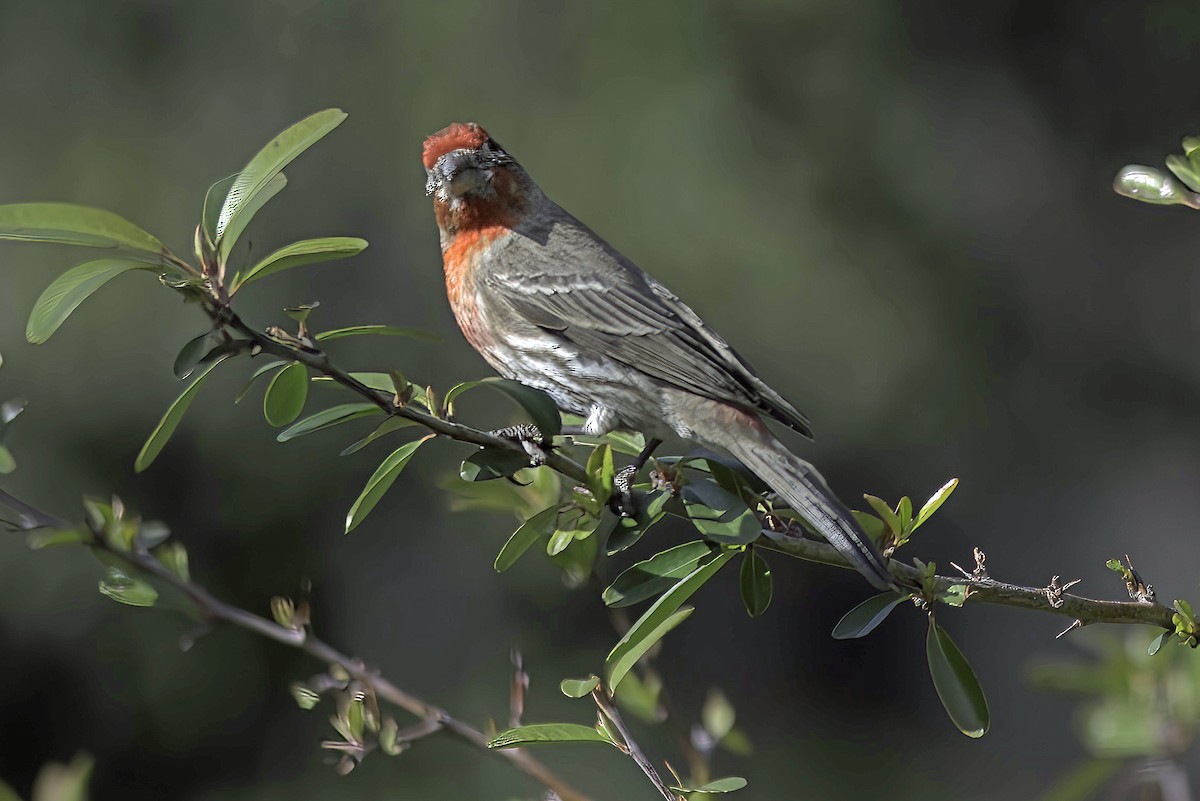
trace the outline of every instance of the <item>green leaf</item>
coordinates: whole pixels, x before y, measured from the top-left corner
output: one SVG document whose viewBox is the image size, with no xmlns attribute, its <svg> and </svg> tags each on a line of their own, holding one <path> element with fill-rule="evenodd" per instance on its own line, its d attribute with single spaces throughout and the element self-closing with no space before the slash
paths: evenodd
<svg viewBox="0 0 1200 801">
<path fill-rule="evenodd" d="M 383 461 L 368 481 L 363 491 L 353 504 L 347 516 L 345 530 L 347 534 L 360 524 L 391 486 L 420 446 L 434 435 L 430 435 L 405 444 L 394 451 Z"/>
<path fill-rule="evenodd" d="M 1167 630 L 1161 633 L 1151 642 L 1148 648 L 1148 653 L 1151 657 L 1158 653 L 1165 644 L 1174 636 L 1175 632 Z"/>
<path fill-rule="evenodd" d="M 552 557 L 562 553 L 572 542 L 585 540 L 593 534 L 601 523 L 601 519 L 585 512 L 569 521 L 553 533 L 547 545 L 547 554 Z"/>
<path fill-rule="evenodd" d="M 749 616 L 753 618 L 763 614 L 771 602 L 773 591 L 771 571 L 766 561 L 754 547 L 748 547 L 744 554 L 740 570 L 740 587 L 742 600 Z"/>
<path fill-rule="evenodd" d="M 647 494 L 639 490 L 633 490 L 633 500 L 636 510 L 635 515 L 631 517 L 627 516 L 618 519 L 605 544 L 606 553 L 611 556 L 630 547 L 640 539 L 645 532 L 665 516 L 665 507 L 672 497 L 670 493 L 664 490 L 657 490 Z"/>
<path fill-rule="evenodd" d="M 349 421 L 364 417 L 382 414 L 382 410 L 375 404 L 366 402 L 342 404 L 320 411 L 294 424 L 277 435 L 277 441 L 284 442 L 318 431 L 333 427 Z"/>
<path fill-rule="evenodd" d="M 10 451 L 4 446 L 0 444 L 0 474 L 8 474 L 13 472 L 16 468 L 16 462 Z"/>
<path fill-rule="evenodd" d="M 210 185 L 206 193 L 202 209 L 201 225 L 208 244 L 214 252 L 218 241 L 217 230 L 217 222 L 221 208 L 233 184 L 238 179 L 238 174 L 236 173 Z"/>
<path fill-rule="evenodd" d="M 318 301 L 309 303 L 286 307 L 283 310 L 285 314 L 295 321 L 302 324 L 306 322 L 312 311 L 313 311 L 321 305 Z"/>
<path fill-rule="evenodd" d="M 701 724 L 715 742 L 722 740 L 732 729 L 736 721 L 736 711 L 725 695 L 719 690 L 714 688 L 709 691 L 701 711 Z"/>
<path fill-rule="evenodd" d="M 616 702 L 621 709 L 648 723 L 662 723 L 667 717 L 666 710 L 660 702 L 662 687 L 661 677 L 650 671 L 643 680 L 636 671 L 627 674 L 614 696 Z"/>
<path fill-rule="evenodd" d="M 128 575 L 116 567 L 109 567 L 105 579 L 99 582 L 99 591 L 104 595 L 118 602 L 133 606 L 146 607 L 153 606 L 158 596 L 157 591 L 146 582 Z"/>
<path fill-rule="evenodd" d="M 414 421 L 405 418 L 390 416 L 366 437 L 357 441 L 340 452 L 339 456 L 346 456 L 357 452 L 369 444 L 386 435 L 400 429 L 417 425 Z"/>
<path fill-rule="evenodd" d="M 608 655 L 606 662 L 608 678 L 607 685 L 611 690 L 616 688 L 627 673 L 646 652 L 667 633 L 690 615 L 692 608 L 680 609 L 681 605 L 701 586 L 734 556 L 735 550 L 724 550 L 710 561 L 698 567 L 660 597 L 630 628 Z"/>
<path fill-rule="evenodd" d="M 33 344 L 41 344 L 47 341 L 51 336 L 80 304 L 114 277 L 133 270 L 157 271 L 155 267 L 126 259 L 100 259 L 79 265 L 65 272 L 47 288 L 35 303 L 26 327 L 26 340 Z"/>
<path fill-rule="evenodd" d="M 719 549 L 705 541 L 693 541 L 665 550 L 646 560 L 636 563 L 621 573 L 603 593 L 602 598 L 607 606 L 615 608 L 633 605 L 670 589 L 682 578 L 694 571 L 701 560 L 717 554 Z"/>
<path fill-rule="evenodd" d="M 563 694 L 570 698 L 581 698 L 590 695 L 592 691 L 598 687 L 600 682 L 599 677 L 593 675 L 585 679 L 565 679 L 560 682 L 560 689 Z"/>
<path fill-rule="evenodd" d="M 906 533 L 910 532 L 913 519 L 913 509 L 911 499 L 907 496 L 903 496 L 900 500 L 897 505 L 896 513 L 900 521 L 902 527 L 902 531 Z"/>
<path fill-rule="evenodd" d="M 476 387 L 485 386 L 505 394 L 525 411 L 546 441 L 561 431 L 561 418 L 557 407 L 546 393 L 511 380 L 494 377 L 458 384 L 446 393 L 445 404 L 447 409 L 457 396 Z"/>
<path fill-rule="evenodd" d="M 914 531 L 934 514 L 948 498 L 958 485 L 958 478 L 952 478 L 929 498 L 918 513 L 910 531 Z"/>
<path fill-rule="evenodd" d="M 1172 205 L 1181 204 L 1195 207 L 1200 204 L 1200 199 L 1180 182 L 1157 169 L 1141 165 L 1128 165 L 1119 170 L 1112 187 L 1116 193 L 1122 196 L 1148 203 L 1162 205 Z"/>
<path fill-rule="evenodd" d="M 612 455 L 612 450 L 609 445 L 605 444 L 594 449 L 589 457 L 586 467 L 588 486 L 596 503 L 601 506 L 607 503 L 613 492 L 615 472 Z"/>
<path fill-rule="evenodd" d="M 879 516 L 893 534 L 898 535 L 902 532 L 901 522 L 898 516 L 885 501 L 875 495 L 864 494 L 864 498 L 872 508 Z"/>
<path fill-rule="evenodd" d="M 277 427 L 291 423 L 300 415 L 307 397 L 308 383 L 307 367 L 299 362 L 293 362 L 273 376 L 264 396 L 264 416 L 270 425 Z"/>
<path fill-rule="evenodd" d="M 275 251 L 256 264 L 231 288 L 231 292 L 235 292 L 252 282 L 283 270 L 306 264 L 332 260 L 354 256 L 369 245 L 365 240 L 351 237 L 327 237 L 296 242 Z"/>
<path fill-rule="evenodd" d="M 12 788 L 6 783 L 0 780 L 0 801 L 23 801 Z"/>
<path fill-rule="evenodd" d="M 1195 166 L 1191 160 L 1177 155 L 1168 155 L 1165 160 L 1166 165 L 1175 176 L 1193 191 L 1200 191 L 1200 176 L 1197 172 Z"/>
<path fill-rule="evenodd" d="M 525 746 L 533 744 L 556 742 L 601 742 L 612 744 L 611 740 L 593 728 L 577 724 L 560 723 L 537 724 L 518 727 L 501 732 L 488 742 L 488 748 L 497 749 Z"/>
<path fill-rule="evenodd" d="M 358 325 L 321 332 L 313 336 L 314 341 L 327 341 L 347 337 L 365 335 L 400 336 L 430 342 L 440 342 L 442 338 L 433 333 L 414 328 L 385 325 Z"/>
<path fill-rule="evenodd" d="M 395 392 L 391 373 L 374 372 L 351 372 L 350 376 L 370 389 L 386 393 L 390 398 Z M 426 401 L 424 389 L 413 384 L 408 384 L 412 392 L 412 399 L 425 405 Z M 316 376 L 312 379 L 314 383 L 326 384 L 345 389 L 341 384 L 335 383 L 329 376 Z"/>
<path fill-rule="evenodd" d="M 869 513 L 856 510 L 852 510 L 853 515 L 860 526 L 868 535 L 872 541 L 878 544 L 882 542 L 885 535 L 888 531 L 888 527 L 886 523 L 878 517 Z"/>
<path fill-rule="evenodd" d="M 835 626 L 832 633 L 834 639 L 844 640 L 863 637 L 870 633 L 900 604 L 910 599 L 911 595 L 903 595 L 889 591 L 872 597 L 859 604 L 844 615 Z"/>
<path fill-rule="evenodd" d="M 125 248 L 157 254 L 164 252 L 164 246 L 158 239 L 113 213 L 97 208 L 65 203 L 28 203 L 22 204 L 0 205 L 0 239 L 35 242 L 44 242 L 103 248 Z"/>
<path fill-rule="evenodd" d="M 285 360 L 276 360 L 263 365 L 252 374 L 234 400 L 235 403 L 240 403 L 255 383 L 259 378 L 276 369 L 286 366 L 292 362 Z"/>
<path fill-rule="evenodd" d="M 177 355 L 173 365 L 173 371 L 177 378 L 186 379 L 194 370 L 208 351 L 214 332 L 210 330 L 186 343 Z"/>
<path fill-rule="evenodd" d="M 223 355 L 212 362 L 200 372 L 192 382 L 168 409 L 143 446 L 135 462 L 135 472 L 141 473 L 155 460 L 174 432 L 194 399 L 200 385 L 228 355 Z"/>
<path fill-rule="evenodd" d="M 982 689 L 971 667 L 948 634 L 931 616 L 926 647 L 929 670 L 936 690 L 950 718 L 961 732 L 972 738 L 982 737 L 987 731 L 990 725 L 988 706 Z"/>
<path fill-rule="evenodd" d="M 731 792 L 745 788 L 748 784 L 747 780 L 742 777 L 731 776 L 722 778 L 697 787 L 671 786 L 670 789 L 676 792 L 688 794 L 695 793 L 718 794 Z"/>
<path fill-rule="evenodd" d="M 32 550 L 39 550 L 43 548 L 66 544 L 77 544 L 91 540 L 91 533 L 80 528 L 78 529 L 43 529 L 31 532 L 27 535 L 26 544 Z"/>
<path fill-rule="evenodd" d="M 276 137 L 254 156 L 240 173 L 230 189 L 217 220 L 216 230 L 219 260 L 225 264 L 240 234 L 253 216 L 269 198 L 281 189 L 286 182 L 275 178 L 290 162 L 340 124 L 348 115 L 337 109 L 328 109 L 316 113 L 293 125 Z"/>
<path fill-rule="evenodd" d="M 534 515 L 527 520 L 512 534 L 495 559 L 494 568 L 497 572 L 503 572 L 509 568 L 542 536 L 548 533 L 554 527 L 559 508 L 557 504 Z"/>
<path fill-rule="evenodd" d="M 525 454 L 510 450 L 497 448 L 483 448 L 462 462 L 459 475 L 466 481 L 484 481 L 510 477 L 518 471 L 531 466 L 529 457 Z"/>
<path fill-rule="evenodd" d="M 746 503 L 714 482 L 705 480 L 690 481 L 683 489 L 682 496 L 685 509 L 694 526 L 708 539 L 725 544 L 747 544 L 758 538 L 761 528 L 759 521 Z"/>
<path fill-rule="evenodd" d="M 574 444 L 597 446 L 604 444 L 610 445 L 615 452 L 621 453 L 632 456 L 639 456 L 645 447 L 645 440 L 644 435 L 637 433 L 631 433 L 620 431 L 614 431 L 598 437 L 581 434 L 571 434 L 569 438 Z"/>
<path fill-rule="evenodd" d="M 190 581 L 190 574 L 188 556 L 186 548 L 181 542 L 170 542 L 159 546 L 154 552 L 155 558 L 169 570 L 185 582 Z"/>
</svg>

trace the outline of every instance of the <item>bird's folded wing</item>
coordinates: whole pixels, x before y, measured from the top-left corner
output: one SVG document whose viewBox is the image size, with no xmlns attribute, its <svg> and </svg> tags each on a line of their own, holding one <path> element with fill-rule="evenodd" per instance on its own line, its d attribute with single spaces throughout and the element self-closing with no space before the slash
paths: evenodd
<svg viewBox="0 0 1200 801">
<path fill-rule="evenodd" d="M 529 275 L 530 263 L 525 261 L 521 276 L 492 271 L 487 277 L 487 296 L 491 302 L 503 304 L 529 322 L 559 336 L 587 352 L 604 355 L 667 384 L 703 396 L 762 410 L 809 437 L 812 433 L 804 416 L 758 378 L 748 364 L 674 295 L 630 265 L 609 261 L 603 270 L 571 270 L 569 265 L 559 260 L 539 275 Z"/>
</svg>

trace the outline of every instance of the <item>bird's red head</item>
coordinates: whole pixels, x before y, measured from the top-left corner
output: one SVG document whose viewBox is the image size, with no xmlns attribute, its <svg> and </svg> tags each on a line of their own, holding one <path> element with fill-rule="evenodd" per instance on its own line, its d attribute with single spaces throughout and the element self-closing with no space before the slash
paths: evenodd
<svg viewBox="0 0 1200 801">
<path fill-rule="evenodd" d="M 486 130 L 477 124 L 469 122 L 452 124 L 425 139 L 422 156 L 427 175 L 426 192 L 434 197 L 434 205 L 438 223 L 444 234 L 491 226 L 511 226 L 516 224 L 531 207 L 539 191 L 517 163 L 491 138 Z"/>
<path fill-rule="evenodd" d="M 480 148 L 490 140 L 487 131 L 474 122 L 460 123 L 456 122 L 431 135 L 424 140 L 423 153 L 423 162 L 426 169 L 431 169 L 442 155 L 460 149 L 476 150 Z"/>
</svg>

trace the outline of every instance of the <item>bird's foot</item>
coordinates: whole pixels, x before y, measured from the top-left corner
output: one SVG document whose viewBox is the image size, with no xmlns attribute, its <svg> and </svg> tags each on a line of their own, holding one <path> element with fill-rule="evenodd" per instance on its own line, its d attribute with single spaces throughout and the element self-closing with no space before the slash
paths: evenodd
<svg viewBox="0 0 1200 801">
<path fill-rule="evenodd" d="M 518 443 L 529 456 L 532 466 L 542 466 L 548 461 L 551 451 L 551 445 L 544 438 L 539 428 L 532 424 L 522 424 L 489 431 L 492 435 Z"/>
</svg>

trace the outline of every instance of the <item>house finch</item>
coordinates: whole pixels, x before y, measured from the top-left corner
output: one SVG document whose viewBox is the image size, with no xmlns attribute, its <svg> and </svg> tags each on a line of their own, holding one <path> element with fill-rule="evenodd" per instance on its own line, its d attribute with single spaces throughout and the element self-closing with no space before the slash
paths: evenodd
<svg viewBox="0 0 1200 801">
<path fill-rule="evenodd" d="M 761 422 L 765 414 L 809 438 L 812 434 L 805 416 L 761 380 L 753 369 L 685 303 L 548 198 L 519 164 L 476 123 L 454 123 L 425 140 L 423 154 L 428 193 L 433 195 L 450 304 L 465 338 L 501 375 L 546 392 L 561 409 L 585 417 L 584 432 L 595 436 L 617 429 L 637 431 L 659 440 L 671 434 L 729 452 L 759 476 L 876 587 L 895 587 L 884 557 L 812 465 L 790 452 Z"/>
</svg>

